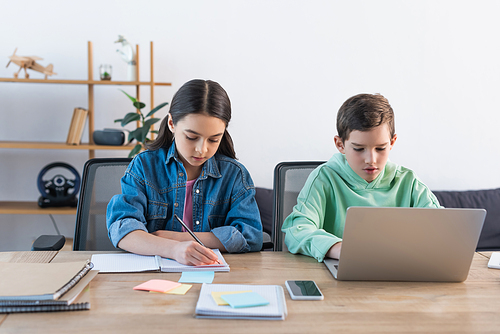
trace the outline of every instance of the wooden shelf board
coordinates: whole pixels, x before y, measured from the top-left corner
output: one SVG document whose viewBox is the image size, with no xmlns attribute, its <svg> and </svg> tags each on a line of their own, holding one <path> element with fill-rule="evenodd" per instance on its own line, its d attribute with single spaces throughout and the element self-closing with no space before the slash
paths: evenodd
<svg viewBox="0 0 500 334">
<path fill-rule="evenodd" d="M 0 148 L 28 149 L 56 149 L 79 150 L 131 150 L 135 145 L 135 143 L 131 145 L 118 146 L 87 144 L 89 143 L 83 143 L 79 145 L 69 145 L 65 143 L 55 142 L 34 142 L 12 141 L 0 141 Z"/>
<path fill-rule="evenodd" d="M 0 214 L 57 214 L 72 215 L 76 215 L 76 208 L 68 207 L 62 207 L 40 208 L 37 202 L 19 201 L 0 201 Z"/>
<path fill-rule="evenodd" d="M 4 78 L 0 78 L 0 82 L 8 82 L 31 83 L 40 83 L 63 84 L 82 84 L 87 85 L 91 84 L 94 85 L 130 85 L 135 86 L 139 85 L 143 85 L 166 86 L 171 86 L 171 83 L 156 82 L 150 83 L 152 82 L 134 81 L 112 81 L 114 80 L 106 81 L 100 81 L 91 80 L 93 81 L 85 80 L 71 80 L 49 79 L 28 79 Z"/>
</svg>

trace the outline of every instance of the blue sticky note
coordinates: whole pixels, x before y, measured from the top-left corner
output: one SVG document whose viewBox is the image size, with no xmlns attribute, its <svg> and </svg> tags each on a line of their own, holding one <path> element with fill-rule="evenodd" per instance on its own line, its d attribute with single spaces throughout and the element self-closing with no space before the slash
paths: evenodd
<svg viewBox="0 0 500 334">
<path fill-rule="evenodd" d="M 252 307 L 259 306 L 264 306 L 270 303 L 263 297 L 257 293 L 253 292 L 245 292 L 247 293 L 229 294 L 225 295 L 221 295 L 221 298 L 228 303 L 231 307 L 236 308 Z"/>
<path fill-rule="evenodd" d="M 181 278 L 180 278 L 178 282 L 181 283 L 212 283 L 214 278 L 214 271 L 189 271 L 187 272 L 182 272 Z"/>
</svg>

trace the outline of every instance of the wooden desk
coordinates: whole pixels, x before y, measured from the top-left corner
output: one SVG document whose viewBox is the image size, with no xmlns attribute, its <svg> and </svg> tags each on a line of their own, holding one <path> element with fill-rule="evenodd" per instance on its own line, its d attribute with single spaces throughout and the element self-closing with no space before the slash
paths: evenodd
<svg viewBox="0 0 500 334">
<path fill-rule="evenodd" d="M 91 282 L 91 311 L 0 315 L 0 333 L 59 333 L 63 332 L 82 333 L 245 333 L 402 333 L 406 332 L 433 333 L 472 333 L 500 331 L 500 270 L 487 269 L 488 253 L 476 253 L 468 279 L 463 283 L 362 282 L 337 282 L 323 265 L 308 257 L 281 252 L 262 252 L 240 255 L 224 255 L 232 270 L 228 273 L 216 273 L 214 283 L 236 283 L 277 284 L 284 287 L 287 303 L 288 315 L 285 321 L 218 320 L 196 319 L 193 315 L 200 288 L 196 283 L 187 294 L 182 296 L 150 293 L 132 290 L 133 286 L 153 278 L 177 281 L 181 273 L 100 274 Z M 314 279 L 326 297 L 323 301 L 292 301 L 283 285 L 286 279 Z M 59 252 L 51 262 L 62 262 L 88 258 L 91 252 Z M 10 261 L 12 255 L 0 256 L 0 261 Z"/>
</svg>

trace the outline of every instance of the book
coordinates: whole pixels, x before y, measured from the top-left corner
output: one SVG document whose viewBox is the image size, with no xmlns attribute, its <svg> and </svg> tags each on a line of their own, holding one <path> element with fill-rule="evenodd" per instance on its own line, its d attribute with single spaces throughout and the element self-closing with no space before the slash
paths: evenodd
<svg viewBox="0 0 500 334">
<path fill-rule="evenodd" d="M 88 113 L 88 110 L 81 108 L 76 107 L 74 110 L 67 138 L 66 143 L 70 145 L 80 145 L 81 139 L 85 125 Z"/>
<path fill-rule="evenodd" d="M 53 263 L 0 263 L 0 306 L 14 306 L 18 304 L 33 302 L 35 303 L 43 301 L 57 301 L 78 284 L 93 267 L 91 261 L 81 261 L 79 262 Z"/>
<path fill-rule="evenodd" d="M 230 271 L 229 266 L 218 249 L 213 249 L 214 253 L 218 256 L 219 264 L 192 266 L 181 264 L 174 260 L 160 257 L 161 256 L 146 256 L 129 253 L 107 254 L 93 254 L 91 260 L 95 269 L 102 273 L 142 272 L 152 271 L 165 272 L 201 271 L 221 271 L 226 272 Z"/>
<path fill-rule="evenodd" d="M 195 318 L 241 319 L 262 320 L 284 320 L 287 315 L 287 311 L 285 297 L 283 288 L 278 285 L 252 285 L 230 284 L 208 284 L 204 283 L 201 288 L 195 311 Z M 255 303 L 243 303 L 239 305 L 248 307 L 233 307 L 219 303 L 213 295 L 214 291 L 217 296 L 228 298 L 238 298 L 238 294 L 248 296 L 249 292 L 253 296 L 258 295 L 261 300 L 266 300 L 267 304 L 263 302 L 260 304 L 266 304 L 259 306 Z M 236 291 L 239 293 L 230 295 Z"/>
</svg>

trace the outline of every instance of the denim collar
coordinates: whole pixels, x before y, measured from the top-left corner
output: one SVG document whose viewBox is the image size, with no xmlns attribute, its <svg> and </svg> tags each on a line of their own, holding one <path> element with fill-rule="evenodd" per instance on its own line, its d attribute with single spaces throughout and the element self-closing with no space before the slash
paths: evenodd
<svg viewBox="0 0 500 334">
<path fill-rule="evenodd" d="M 221 178 L 222 176 L 219 170 L 217 163 L 216 158 L 218 154 L 217 153 L 206 161 L 203 166 L 201 173 L 198 179 L 205 179 L 209 176 L 213 178 Z M 182 165 L 182 163 L 179 158 L 176 148 L 175 142 L 174 140 L 168 150 L 165 162 L 167 164 L 171 163 L 172 159 L 173 159 L 178 163 Z"/>
</svg>

